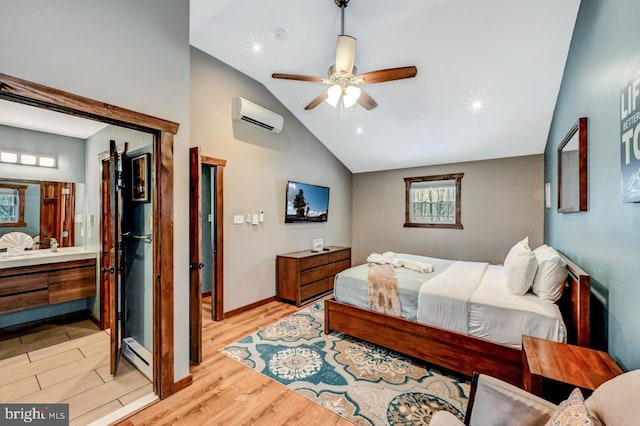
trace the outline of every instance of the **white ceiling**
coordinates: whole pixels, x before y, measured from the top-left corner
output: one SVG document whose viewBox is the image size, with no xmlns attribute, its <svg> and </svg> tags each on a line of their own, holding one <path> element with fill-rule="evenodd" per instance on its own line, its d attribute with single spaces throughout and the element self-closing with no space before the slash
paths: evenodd
<svg viewBox="0 0 640 426">
<path fill-rule="evenodd" d="M 322 84 L 271 79 L 272 72 L 326 77 L 326 69 L 335 62 L 335 43 L 340 30 L 340 11 L 333 0 L 191 0 L 191 44 L 230 65 L 265 85 L 321 142 L 353 172 L 361 172 L 543 153 L 561 80 L 580 0 L 402 0 L 351 0 L 345 12 L 345 33 L 358 38 L 356 65 L 360 73 L 387 68 L 417 65 L 417 78 L 362 87 L 380 104 L 369 112 L 358 105 L 345 110 L 335 109 L 325 103 L 308 112 L 302 108 L 328 87 Z M 289 33 L 287 41 L 277 41 L 274 33 L 283 28 Z M 481 111 L 472 110 L 471 105 L 477 99 L 485 104 Z M 254 42 L 263 46 L 260 52 L 253 52 Z"/>
<path fill-rule="evenodd" d="M 98 132 L 108 125 L 108 124 L 53 111 L 4 100 L 0 100 L 0 124 L 71 137 L 86 139 Z"/>
</svg>

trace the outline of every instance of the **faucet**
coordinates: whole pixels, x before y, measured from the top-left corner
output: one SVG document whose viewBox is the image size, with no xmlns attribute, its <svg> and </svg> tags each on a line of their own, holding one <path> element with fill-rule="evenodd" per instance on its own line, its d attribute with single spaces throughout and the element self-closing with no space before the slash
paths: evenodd
<svg viewBox="0 0 640 426">
<path fill-rule="evenodd" d="M 58 245 L 59 245 L 56 239 L 55 238 L 51 238 L 50 240 L 50 244 L 51 252 L 57 252 Z"/>
</svg>

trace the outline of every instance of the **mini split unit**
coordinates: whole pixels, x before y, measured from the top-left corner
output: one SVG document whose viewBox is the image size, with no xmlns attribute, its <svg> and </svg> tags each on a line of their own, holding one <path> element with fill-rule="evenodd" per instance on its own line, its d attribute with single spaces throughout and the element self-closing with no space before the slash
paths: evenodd
<svg viewBox="0 0 640 426">
<path fill-rule="evenodd" d="M 269 131 L 275 133 L 280 133 L 283 128 L 283 117 L 280 115 L 240 97 L 235 97 L 232 102 L 233 110 L 233 119 L 237 121 L 241 121 L 246 123 Z"/>
</svg>

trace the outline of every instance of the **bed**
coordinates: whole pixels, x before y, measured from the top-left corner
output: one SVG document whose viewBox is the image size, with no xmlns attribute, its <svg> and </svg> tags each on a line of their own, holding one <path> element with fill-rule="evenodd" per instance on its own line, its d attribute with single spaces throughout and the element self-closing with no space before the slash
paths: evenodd
<svg viewBox="0 0 640 426">
<path fill-rule="evenodd" d="M 362 274 L 367 265 L 360 265 L 343 272 L 337 279 L 345 281 L 349 284 L 335 286 L 335 297 L 348 302 L 340 302 L 334 299 L 327 300 L 325 308 L 325 332 L 338 331 L 460 373 L 470 376 L 475 372 L 494 376 L 518 386 L 522 385 L 522 356 L 519 344 L 522 336 L 513 334 L 514 330 L 500 331 L 505 343 L 497 343 L 490 327 L 485 327 L 486 318 L 506 318 L 505 324 L 532 321 L 530 317 L 508 318 L 514 312 L 511 308 L 487 300 L 495 297 L 495 290 L 499 283 L 496 277 L 502 273 L 499 266 L 489 265 L 483 276 L 484 281 L 469 302 L 469 327 L 473 333 L 453 331 L 445 323 L 441 326 L 423 324 L 415 320 L 418 308 L 413 294 L 421 284 L 413 275 L 398 269 L 399 294 L 402 304 L 402 315 L 398 317 L 370 311 L 362 291 L 348 295 L 346 289 L 363 285 Z M 568 274 L 563 298 L 558 302 L 558 312 L 562 311 L 562 316 L 555 330 L 558 336 L 542 336 L 562 341 L 566 337 L 569 342 L 583 346 L 589 346 L 589 307 L 590 287 L 589 276 L 566 256 L 561 255 L 567 266 Z M 434 269 L 429 281 L 436 282 L 438 277 L 445 278 L 441 271 L 446 271 L 455 262 L 441 259 L 431 259 Z M 551 318 L 554 314 L 549 311 L 542 314 Z M 415 278 L 406 280 L 400 275 L 407 275 Z M 536 301 L 522 300 L 525 304 Z"/>
</svg>

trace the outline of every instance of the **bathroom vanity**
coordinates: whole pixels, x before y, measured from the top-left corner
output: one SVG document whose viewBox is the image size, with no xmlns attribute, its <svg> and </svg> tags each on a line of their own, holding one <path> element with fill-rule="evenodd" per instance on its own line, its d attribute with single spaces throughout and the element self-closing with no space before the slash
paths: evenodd
<svg viewBox="0 0 640 426">
<path fill-rule="evenodd" d="M 49 305 L 96 296 L 96 253 L 75 247 L 63 247 L 54 252 L 48 249 L 27 251 L 17 255 L 0 254 L 0 314 L 28 309 L 39 306 Z"/>
</svg>

